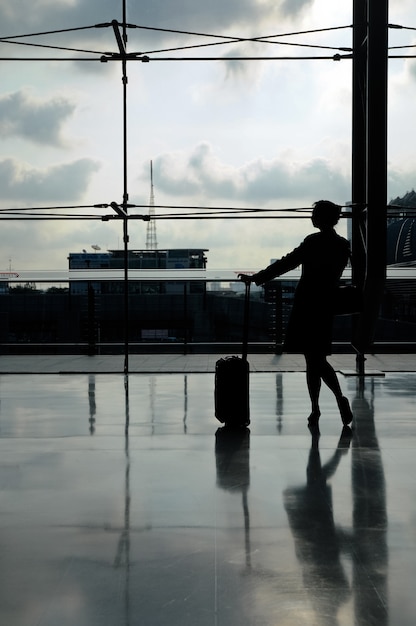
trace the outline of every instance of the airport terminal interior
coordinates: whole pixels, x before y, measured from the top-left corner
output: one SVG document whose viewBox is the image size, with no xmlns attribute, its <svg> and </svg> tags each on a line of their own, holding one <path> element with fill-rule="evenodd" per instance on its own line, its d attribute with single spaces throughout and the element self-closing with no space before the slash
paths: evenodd
<svg viewBox="0 0 416 626">
<path fill-rule="evenodd" d="M 319 429 L 308 429 L 309 402 L 301 363 L 272 360 L 267 369 L 255 362 L 250 375 L 250 427 L 231 431 L 214 417 L 214 376 L 211 366 L 178 358 L 187 367 L 170 367 L 162 354 L 126 375 L 111 365 L 105 370 L 98 358 L 76 357 L 69 363 L 62 357 L 33 358 L 25 370 L 28 357 L 0 357 L 0 577 L 0 623 L 9 626 L 196 626 L 337 626 L 413 626 L 416 622 L 416 485 L 415 474 L 416 430 L 416 368 L 409 354 L 407 372 L 392 354 L 363 377 L 347 371 L 352 357 L 337 357 L 336 365 L 344 393 L 351 401 L 354 417 L 352 428 L 343 428 L 333 396 L 323 387 Z"/>
<path fill-rule="evenodd" d="M 134 4 L 122 1 L 120 22 L 105 2 L 93 25 L 73 27 L 75 16 L 95 15 L 90 2 L 43 3 L 52 17 L 25 23 L 42 25 L 42 32 L 1 38 L 3 43 L 53 48 L 53 56 L 13 56 L 9 61 L 51 61 L 51 73 L 12 69 L 3 99 L 5 150 L 17 138 L 16 149 L 6 152 L 2 220 L 20 221 L 5 249 L 9 271 L 2 271 L 0 345 L 0 442 L 0 626 L 414 626 L 416 622 L 416 361 L 414 268 L 416 261 L 414 198 L 407 194 L 387 207 L 387 137 L 412 126 L 395 104 L 401 124 L 388 126 L 388 30 L 415 30 L 388 20 L 388 0 L 354 1 L 351 15 L 353 26 L 351 46 L 321 46 L 308 58 L 340 67 L 351 61 L 351 128 L 343 119 L 349 98 L 344 75 L 333 81 L 323 74 L 317 80 L 320 112 L 329 122 L 313 141 L 305 142 L 297 120 L 289 142 L 276 126 L 277 144 L 271 132 L 285 108 L 272 107 L 272 124 L 255 133 L 259 142 L 270 134 L 271 148 L 254 148 L 250 126 L 258 121 L 249 100 L 235 139 L 229 129 L 240 122 L 201 107 L 214 91 L 211 73 L 203 89 L 170 75 L 168 84 L 149 81 L 149 61 L 174 61 L 170 52 L 201 47 L 192 43 L 172 49 L 171 33 L 195 36 L 199 33 L 140 26 L 125 18 Z M 400 264 L 383 310 L 380 341 L 414 354 L 372 355 L 358 374 L 352 355 L 333 355 L 332 361 L 353 411 L 352 426 L 343 426 L 331 391 L 322 387 L 320 427 L 308 428 L 310 408 L 302 356 L 250 355 L 250 424 L 240 428 L 227 428 L 215 416 L 215 355 L 135 354 L 128 369 L 121 355 L 100 357 L 101 345 L 136 343 L 166 339 L 166 351 L 193 343 L 220 345 L 239 341 L 243 318 L 231 306 L 243 302 L 239 295 L 215 293 L 215 306 L 208 308 L 205 288 L 206 249 L 189 249 L 185 259 L 173 250 L 159 257 L 154 219 L 173 219 L 169 243 L 180 241 L 177 219 L 222 219 L 271 218 L 270 210 L 283 219 L 307 218 L 303 201 L 324 183 L 327 194 L 335 192 L 351 213 L 353 278 L 364 289 L 365 303 L 358 325 L 358 351 L 371 345 L 388 264 Z M 92 220 L 101 225 L 118 218 L 123 244 L 112 255 L 89 253 L 81 246 L 102 229 L 76 225 L 76 246 L 84 250 L 70 258 L 71 271 L 92 270 L 73 279 L 54 262 L 71 238 L 60 230 L 20 230 L 24 220 Z M 264 307 L 252 307 L 256 341 L 280 346 L 282 322 L 294 290 L 293 284 L 265 315 Z M 167 167 L 161 214 L 155 216 L 152 167 L 149 213 L 143 216 L 143 193 L 138 184 L 152 144 L 163 171 Z M 108 28 L 110 45 L 76 38 L 77 47 L 15 40 L 15 38 Z M 106 73 L 103 93 L 91 83 L 92 72 L 79 72 L 80 81 L 57 70 L 59 59 L 79 70 L 83 61 L 94 61 L 103 69 L 119 66 L 118 92 Z M 252 242 L 237 229 L 229 240 L 212 227 L 203 240 L 233 250 L 232 282 L 240 272 L 233 249 Z M 152 259 L 151 269 L 203 270 L 189 289 L 187 275 L 148 275 L 144 287 L 128 280 Z M 129 231 L 129 219 L 147 222 L 146 250 L 132 250 L 136 264 L 129 275 Z M 389 152 L 389 180 L 411 180 L 410 142 L 401 160 Z M 169 33 L 169 46 L 131 35 L 131 50 L 143 50 L 142 41 L 155 51 L 129 52 L 127 32 L 131 27 Z M 138 76 L 140 63 L 146 64 L 139 101 L 128 99 L 128 72 Z M 222 36 L 216 43 L 264 44 L 266 39 L 252 36 L 257 22 L 249 19 L 248 38 Z M 169 94 L 178 92 L 199 107 L 196 135 L 188 108 L 169 101 Z M 407 96 L 408 64 L 392 84 L 393 99 Z M 92 259 L 119 272 L 108 286 L 96 277 Z M 223 54 L 227 64 L 234 58 L 240 68 L 237 95 L 244 86 L 240 63 L 268 57 Z M 14 271 L 16 245 L 27 247 L 28 271 Z M 41 245 L 48 271 L 37 272 L 30 253 Z M 281 2 L 279 6 L 293 19 L 307 2 Z M 339 156 L 351 139 L 351 191 L 347 185 L 349 167 Z M 89 356 L 57 354 L 68 346 L 87 347 Z M 308 97 L 307 128 L 320 128 L 310 104 L 315 90 Z M 298 103 L 303 72 L 293 74 L 294 102 Z M 228 157 L 225 143 L 218 158 L 215 145 L 228 134 L 232 140 Z M 279 68 L 276 82 L 265 78 L 281 95 L 285 79 Z M 215 121 L 214 131 L 201 135 L 204 116 Z M 228 106 L 233 100 L 222 87 L 217 90 Z M 212 267 L 228 267 L 228 253 Z M 246 23 L 237 9 L 235 27 Z M 35 286 L 52 284 L 48 295 Z M 51 10 L 54 3 L 77 8 Z M 268 2 L 251 3 L 266 12 Z M 175 12 L 175 20 L 183 20 L 187 11 Z M 187 206 L 204 198 L 205 207 Z M 229 162 L 236 145 L 241 155 Z M 45 110 L 52 122 L 44 128 Z M 62 25 L 58 15 L 72 16 Z M 219 30 L 230 28 L 225 17 Z M 102 178 L 92 179 L 102 165 Z M 214 279 L 220 288 L 224 274 Z M 152 132 L 157 142 L 147 145 Z M 31 127 L 32 108 L 37 122 Z"/>
</svg>

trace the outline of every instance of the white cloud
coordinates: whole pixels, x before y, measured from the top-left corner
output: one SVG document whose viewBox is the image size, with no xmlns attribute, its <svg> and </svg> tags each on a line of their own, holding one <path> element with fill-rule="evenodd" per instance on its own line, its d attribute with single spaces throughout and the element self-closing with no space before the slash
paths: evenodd
<svg viewBox="0 0 416 626">
<path fill-rule="evenodd" d="M 14 159 L 6 159 L 0 162 L 0 181 L 1 197 L 3 201 L 10 200 L 28 203 L 32 206 L 39 203 L 76 201 L 80 199 L 85 192 L 91 177 L 99 168 L 99 164 L 89 159 L 80 159 L 74 162 L 55 165 L 45 169 L 38 169 L 19 162 Z"/>
<path fill-rule="evenodd" d="M 27 90 L 21 90 L 0 97 L 0 136 L 7 137 L 13 136 L 22 138 L 36 143 L 57 146 L 63 146 L 65 142 L 62 136 L 62 126 L 75 110 L 75 105 L 67 99 L 60 97 L 44 100 L 34 99 Z"/>
<path fill-rule="evenodd" d="M 313 5 L 313 0 L 281 0 L 279 7 L 283 15 L 289 15 L 295 17 L 302 13 L 305 10 L 309 8 Z"/>
<path fill-rule="evenodd" d="M 127 19 L 130 24 L 151 27 L 217 34 L 231 28 L 250 29 L 291 19 L 312 5 L 314 0 L 247 0 L 213 0 L 209 2 L 194 0 L 154 0 L 144 5 L 136 2 L 127 2 Z M 28 0 L 16 0 L 12 3 L 1 3 L 0 12 L 1 36 L 38 32 L 53 29 L 71 28 L 110 22 L 114 19 L 121 20 L 122 6 L 121 0 L 80 0 L 76 2 L 41 2 L 33 11 L 33 3 Z M 171 40 L 171 34 L 160 31 L 152 33 L 150 40 Z M 149 32 L 145 30 L 139 33 L 142 41 L 149 41 Z M 81 38 L 86 39 L 83 32 L 68 35 L 74 39 Z M 238 31 L 235 36 L 241 36 Z"/>
<path fill-rule="evenodd" d="M 208 143 L 201 143 L 189 153 L 178 153 L 159 155 L 154 161 L 155 174 L 158 187 L 164 194 L 192 198 L 199 197 L 207 199 L 208 205 L 226 201 L 266 206 L 283 201 L 290 201 L 303 204 L 306 199 L 308 207 L 325 190 L 326 197 L 342 202 L 349 197 L 350 180 L 327 160 L 322 158 L 300 161 L 290 160 L 288 156 L 281 156 L 270 160 L 256 159 L 239 167 L 232 166 L 222 163 Z"/>
</svg>

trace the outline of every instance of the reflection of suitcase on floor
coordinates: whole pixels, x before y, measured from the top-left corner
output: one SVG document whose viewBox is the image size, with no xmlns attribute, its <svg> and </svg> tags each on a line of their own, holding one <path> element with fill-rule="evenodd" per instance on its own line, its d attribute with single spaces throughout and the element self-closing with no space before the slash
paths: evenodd
<svg viewBox="0 0 416 626">
<path fill-rule="evenodd" d="M 215 413 L 216 417 L 220 422 L 230 426 L 241 427 L 245 427 L 250 423 L 249 408 L 249 364 L 247 360 L 250 284 L 246 284 L 244 308 L 243 335 L 243 350 L 242 357 L 235 356 L 227 357 L 218 360 L 216 364 L 215 377 Z"/>
</svg>

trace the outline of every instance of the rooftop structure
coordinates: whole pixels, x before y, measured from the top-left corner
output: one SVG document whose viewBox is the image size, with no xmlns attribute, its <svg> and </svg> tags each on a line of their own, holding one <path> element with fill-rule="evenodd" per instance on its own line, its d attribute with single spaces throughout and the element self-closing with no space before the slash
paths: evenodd
<svg viewBox="0 0 416 626">
<path fill-rule="evenodd" d="M 139 249 L 132 249 L 128 251 L 128 263 L 130 269 L 190 269 L 188 268 L 202 269 L 206 268 L 207 259 L 205 254 L 209 250 L 196 248 L 164 248 L 159 250 Z M 68 257 L 69 265 L 69 269 L 119 269 L 124 267 L 124 250 L 109 250 L 108 252 L 92 253 L 84 251 L 79 253 L 70 252 Z"/>
<path fill-rule="evenodd" d="M 165 248 L 158 250 L 140 250 L 134 249 L 128 251 L 128 266 L 130 270 L 172 270 L 201 269 L 206 270 L 207 258 L 205 254 L 209 250 L 194 248 Z M 87 252 L 75 253 L 69 253 L 68 259 L 69 265 L 69 270 L 86 270 L 90 269 L 115 270 L 124 268 L 124 250 L 110 250 L 105 253 L 91 253 Z M 120 292 L 122 281 L 105 281 L 105 275 L 102 282 L 94 281 L 93 286 L 96 293 L 108 292 Z M 87 292 L 87 282 L 78 281 L 70 281 L 70 289 L 73 294 L 81 294 Z M 158 289 L 167 293 L 177 293 L 178 286 L 173 283 L 165 283 L 163 287 L 161 282 Z M 136 279 L 129 281 L 129 290 L 137 291 L 137 284 L 141 282 Z M 191 288 L 200 290 L 202 284 L 198 283 Z"/>
</svg>

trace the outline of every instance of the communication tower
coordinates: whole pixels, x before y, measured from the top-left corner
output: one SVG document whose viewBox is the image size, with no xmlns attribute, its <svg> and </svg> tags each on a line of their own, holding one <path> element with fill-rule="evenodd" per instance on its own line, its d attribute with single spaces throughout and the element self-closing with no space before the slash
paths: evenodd
<svg viewBox="0 0 416 626">
<path fill-rule="evenodd" d="M 147 222 L 146 239 L 146 250 L 156 250 L 157 248 L 156 226 L 156 222 L 154 218 L 155 214 L 154 199 L 153 174 L 152 160 L 150 163 L 150 173 L 151 185 L 149 205 L 149 221 Z"/>
</svg>

